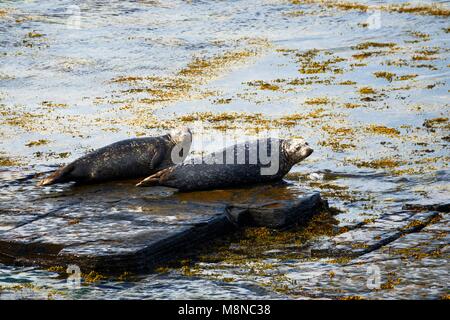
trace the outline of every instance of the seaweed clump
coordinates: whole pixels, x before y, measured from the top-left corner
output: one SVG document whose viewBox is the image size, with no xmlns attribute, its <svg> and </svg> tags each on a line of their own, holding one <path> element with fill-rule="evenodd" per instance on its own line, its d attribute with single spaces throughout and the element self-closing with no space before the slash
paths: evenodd
<svg viewBox="0 0 450 320">
<path fill-rule="evenodd" d="M 21 164 L 22 163 L 18 161 L 9 157 L 3 156 L 0 155 L 0 167 L 2 166 L 9 167 L 16 166 L 20 166 Z"/>
<path fill-rule="evenodd" d="M 328 104 L 330 102 L 329 98 L 325 97 L 318 97 L 314 98 L 310 98 L 305 100 L 305 103 L 309 105 L 319 105 Z"/>
<path fill-rule="evenodd" d="M 221 70 L 238 63 L 243 60 L 258 54 L 257 50 L 248 50 L 230 51 L 207 58 L 196 57 L 184 67 L 179 70 L 175 75 L 166 77 L 152 76 L 120 76 L 112 79 L 111 83 L 127 84 L 131 87 L 121 92 L 126 93 L 146 93 L 151 96 L 138 100 L 142 103 L 152 104 L 179 100 L 190 96 L 195 86 L 203 84 L 209 79 L 218 76 Z"/>
<path fill-rule="evenodd" d="M 391 128 L 385 126 L 379 125 L 370 125 L 370 126 L 366 128 L 366 131 L 370 133 L 377 134 L 385 135 L 393 137 L 399 136 L 401 134 L 400 133 L 397 129 Z"/>
<path fill-rule="evenodd" d="M 396 168 L 404 163 L 401 161 L 389 158 L 380 158 L 382 159 L 378 159 L 370 161 L 351 161 L 358 167 L 365 167 L 375 169 L 391 169 Z"/>
<path fill-rule="evenodd" d="M 445 124 L 448 123 L 448 118 L 442 117 L 437 117 L 439 118 L 428 119 L 424 121 L 423 126 L 427 128 L 434 128 Z"/>
<path fill-rule="evenodd" d="M 424 15 L 428 15 L 442 17 L 446 17 L 450 16 L 450 10 L 443 6 L 438 4 L 423 4 L 413 5 L 409 3 L 380 5 L 368 5 L 355 2 L 343 1 L 321 0 L 291 0 L 291 3 L 300 5 L 301 4 L 316 4 L 327 8 L 331 8 L 346 11 L 352 10 L 356 11 L 365 12 L 369 10 L 380 10 L 388 12 L 392 12 L 409 14 Z"/>
<path fill-rule="evenodd" d="M 373 88 L 369 87 L 363 87 L 359 89 L 359 93 L 363 95 L 375 94 L 376 92 Z"/>
<path fill-rule="evenodd" d="M 329 212 L 322 212 L 311 218 L 311 220 L 304 226 L 295 226 L 287 230 L 275 230 L 264 227 L 252 227 L 240 229 L 234 233 L 213 241 L 212 245 L 205 246 L 196 250 L 194 254 L 196 258 L 187 262 L 180 261 L 183 265 L 182 270 L 192 273 L 197 273 L 202 266 L 192 267 L 192 262 L 197 261 L 205 263 L 220 263 L 237 266 L 248 269 L 249 274 L 255 271 L 254 266 L 250 268 L 249 263 L 257 264 L 261 267 L 271 269 L 272 265 L 263 262 L 263 260 L 269 256 L 273 256 L 280 260 L 287 259 L 304 258 L 300 252 L 302 247 L 309 241 L 320 236 L 333 236 L 337 232 L 335 226 L 339 223 Z M 286 244 L 290 244 L 288 249 L 286 251 Z M 187 263 L 191 266 L 186 268 Z"/>
<path fill-rule="evenodd" d="M 280 89 L 281 88 L 277 85 L 262 81 L 263 80 L 256 80 L 258 81 L 247 82 L 248 85 L 253 86 L 259 87 L 260 90 L 265 90 L 276 91 Z"/>
<path fill-rule="evenodd" d="M 408 4 L 404 4 L 400 5 L 394 5 L 388 6 L 389 10 L 394 12 L 403 13 L 415 14 L 424 15 L 430 15 L 435 16 L 446 17 L 450 16 L 450 10 L 436 4 L 428 5 L 418 5 L 412 6 Z"/>
<path fill-rule="evenodd" d="M 30 147 L 40 146 L 45 145 L 49 143 L 49 140 L 43 139 L 38 139 L 40 140 L 32 141 L 31 141 L 25 144 L 25 146 Z"/>
<path fill-rule="evenodd" d="M 378 78 L 383 78 L 389 81 L 390 83 L 396 76 L 396 74 L 389 72 L 375 72 L 374 75 Z"/>
<path fill-rule="evenodd" d="M 396 46 L 396 44 L 394 43 L 390 43 L 372 42 L 363 42 L 365 43 L 361 43 L 353 47 L 352 48 L 352 49 L 357 50 L 365 50 L 369 48 L 391 48 Z"/>
</svg>

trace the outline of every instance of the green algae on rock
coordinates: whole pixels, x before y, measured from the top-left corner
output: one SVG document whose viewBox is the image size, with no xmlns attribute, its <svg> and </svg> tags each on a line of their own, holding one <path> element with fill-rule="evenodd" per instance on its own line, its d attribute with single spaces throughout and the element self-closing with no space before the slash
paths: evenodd
<svg viewBox="0 0 450 320">
<path fill-rule="evenodd" d="M 6 157 L 0 154 L 0 166 L 8 167 L 15 166 L 19 166 L 23 164 L 19 161 L 9 157 Z"/>
</svg>

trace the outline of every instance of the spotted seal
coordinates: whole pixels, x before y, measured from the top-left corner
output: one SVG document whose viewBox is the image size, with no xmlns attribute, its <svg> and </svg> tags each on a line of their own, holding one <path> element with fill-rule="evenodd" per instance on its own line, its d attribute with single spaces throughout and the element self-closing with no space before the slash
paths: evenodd
<svg viewBox="0 0 450 320">
<path fill-rule="evenodd" d="M 282 139 L 268 138 L 236 145 L 224 149 L 220 152 L 211 154 L 201 159 L 196 159 L 172 166 L 158 172 L 146 178 L 137 184 L 137 186 L 147 186 L 158 185 L 172 187 L 184 191 L 202 190 L 242 186 L 250 184 L 274 181 L 282 179 L 290 170 L 293 166 L 309 156 L 314 150 L 302 139 Z"/>
<path fill-rule="evenodd" d="M 181 163 L 188 154 L 192 139 L 192 132 L 187 128 L 182 128 L 171 132 L 165 135 L 154 137 L 148 137 L 129 139 L 123 140 L 103 147 L 87 154 L 69 164 L 64 166 L 39 182 L 39 186 L 44 186 L 59 183 L 74 181 L 81 183 L 91 183 L 111 180 L 130 179 L 148 176 L 155 173 L 176 163 Z"/>
</svg>

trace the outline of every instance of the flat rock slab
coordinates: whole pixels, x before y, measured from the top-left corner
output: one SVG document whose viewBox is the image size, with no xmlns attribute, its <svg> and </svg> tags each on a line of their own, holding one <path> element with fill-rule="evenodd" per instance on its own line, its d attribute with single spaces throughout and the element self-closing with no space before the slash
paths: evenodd
<svg viewBox="0 0 450 320">
<path fill-rule="evenodd" d="M 222 190 L 185 193 L 176 193 L 171 188 L 134 188 L 134 181 L 86 186 L 64 186 L 40 188 L 35 187 L 36 182 L 32 179 L 17 183 L 4 183 L 1 193 L 2 198 L 7 198 L 0 210 L 0 261 L 5 263 L 36 264 L 47 266 L 63 266 L 76 263 L 83 271 L 93 270 L 111 273 L 148 271 L 161 263 L 174 258 L 188 249 L 232 230 L 238 225 L 265 226 L 273 228 L 281 228 L 293 223 L 306 221 L 326 205 L 318 193 L 305 194 L 285 184 L 267 185 L 235 190 Z"/>
</svg>

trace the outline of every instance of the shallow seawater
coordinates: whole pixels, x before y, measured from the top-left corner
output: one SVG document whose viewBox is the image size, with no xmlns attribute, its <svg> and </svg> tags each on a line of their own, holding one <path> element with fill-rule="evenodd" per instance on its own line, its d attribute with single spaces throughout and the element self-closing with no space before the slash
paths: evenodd
<svg viewBox="0 0 450 320">
<path fill-rule="evenodd" d="M 364 10 L 287 0 L 247 1 L 86 1 L 74 3 L 70 1 L 0 1 L 0 210 L 13 209 L 18 202 L 33 207 L 43 192 L 53 193 L 64 192 L 66 186 L 40 190 L 19 181 L 28 174 L 47 171 L 108 143 L 131 137 L 160 134 L 180 125 L 189 126 L 194 130 L 193 154 L 218 148 L 226 137 L 228 143 L 264 135 L 305 138 L 315 151 L 308 159 L 296 166 L 286 178 L 292 188 L 306 191 L 317 190 L 342 212 L 336 216 L 342 227 L 400 209 L 406 203 L 441 203 L 449 200 L 449 105 L 450 45 L 448 16 L 392 10 L 400 1 L 360 1 L 370 9 Z M 203 271 L 195 274 L 174 270 L 123 281 L 102 281 L 84 285 L 78 290 L 67 289 L 67 282 L 55 273 L 38 269 L 0 266 L 0 298 L 288 298 L 273 288 L 274 276 L 270 285 L 262 286 L 248 266 L 227 269 L 220 279 L 207 276 L 215 273 L 215 262 L 203 262 L 195 267 Z M 272 272 L 288 269 L 292 261 L 278 261 Z M 440 4 L 449 11 L 446 1 L 420 1 L 423 5 Z M 111 200 L 128 197 L 126 191 L 111 194 Z M 17 290 L 1 291 L 11 285 L 18 285 Z"/>
</svg>

